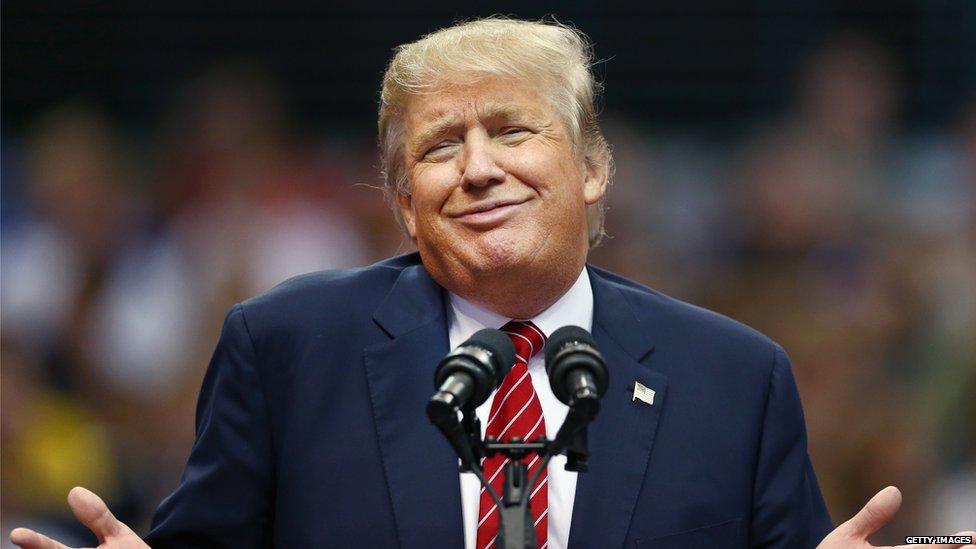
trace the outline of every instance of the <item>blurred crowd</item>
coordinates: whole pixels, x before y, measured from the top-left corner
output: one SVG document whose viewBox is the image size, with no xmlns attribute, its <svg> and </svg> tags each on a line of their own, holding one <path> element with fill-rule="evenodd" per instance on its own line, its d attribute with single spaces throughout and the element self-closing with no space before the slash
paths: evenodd
<svg viewBox="0 0 976 549">
<path fill-rule="evenodd" d="M 185 83 L 151 131 L 133 131 L 89 104 L 68 102 L 45 111 L 22 134 L 2 136 L 2 202 L 0 438 L 3 530 L 30 525 L 68 542 L 85 542 L 64 501 L 70 487 L 81 484 L 102 495 L 123 521 L 144 532 L 156 504 L 175 487 L 193 439 L 194 407 L 202 377 L 227 307 L 293 275 L 320 269 L 359 266 L 414 249 L 396 226 L 381 191 L 372 130 L 300 133 L 275 82 L 255 66 L 227 64 Z M 962 107 L 949 123 L 930 132 L 902 132 L 897 69 L 883 48 L 856 36 L 841 36 L 806 59 L 785 112 L 715 136 L 706 132 L 648 130 L 609 108 L 603 122 L 618 166 L 608 200 L 608 240 L 591 254 L 591 261 L 670 294 L 743 321 L 781 342 L 791 357 L 805 409 L 811 455 L 834 521 L 845 520 L 882 486 L 896 483 L 906 495 L 903 509 L 878 540 L 898 541 L 902 535 L 947 534 L 976 525 L 976 183 L 976 100 Z"/>
</svg>

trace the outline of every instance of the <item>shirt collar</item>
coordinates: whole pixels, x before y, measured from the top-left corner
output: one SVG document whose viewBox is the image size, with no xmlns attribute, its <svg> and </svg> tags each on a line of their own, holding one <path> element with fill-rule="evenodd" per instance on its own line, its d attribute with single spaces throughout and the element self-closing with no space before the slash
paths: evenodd
<svg viewBox="0 0 976 549">
<path fill-rule="evenodd" d="M 592 330 L 593 310 L 593 293 L 587 271 L 584 267 L 575 282 L 565 294 L 549 307 L 529 320 L 534 324 L 548 337 L 558 328 L 568 325 L 576 325 L 588 331 Z M 511 319 L 498 314 L 457 295 L 449 292 L 452 313 L 451 326 L 451 346 L 455 346 L 483 328 L 499 328 Z M 455 337 L 461 338 L 456 342 Z"/>
</svg>

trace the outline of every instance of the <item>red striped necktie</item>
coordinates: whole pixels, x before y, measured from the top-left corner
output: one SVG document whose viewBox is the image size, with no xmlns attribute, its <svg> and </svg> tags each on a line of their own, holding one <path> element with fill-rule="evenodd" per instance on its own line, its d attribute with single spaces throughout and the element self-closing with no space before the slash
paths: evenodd
<svg viewBox="0 0 976 549">
<path fill-rule="evenodd" d="M 515 363 L 494 395 L 486 428 L 486 435 L 504 441 L 514 437 L 530 440 L 547 434 L 541 404 L 532 384 L 527 364 L 534 355 L 542 350 L 546 337 L 536 326 L 529 322 L 511 321 L 501 328 L 513 341 L 516 351 Z M 530 509 L 535 524 L 536 538 L 539 548 L 547 547 L 548 483 L 548 472 L 543 470 L 531 492 Z M 499 509 L 483 487 L 480 496 L 480 507 L 476 549 L 492 549 L 499 525 Z M 505 468 L 509 460 L 500 453 L 483 460 L 483 470 L 485 477 L 499 496 L 503 496 Z M 536 454 L 530 454 L 522 458 L 528 469 L 528 478 L 532 477 L 541 465 L 541 458 Z"/>
</svg>

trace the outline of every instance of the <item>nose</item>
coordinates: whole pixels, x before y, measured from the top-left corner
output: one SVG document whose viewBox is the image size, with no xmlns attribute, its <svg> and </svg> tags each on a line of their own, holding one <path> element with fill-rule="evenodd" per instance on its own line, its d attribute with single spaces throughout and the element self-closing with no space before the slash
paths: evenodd
<svg viewBox="0 0 976 549">
<path fill-rule="evenodd" d="M 488 135 L 481 132 L 471 132 L 472 134 L 466 137 L 460 168 L 462 185 L 477 187 L 482 187 L 503 182 L 506 174 L 496 161 L 493 145 Z"/>
</svg>

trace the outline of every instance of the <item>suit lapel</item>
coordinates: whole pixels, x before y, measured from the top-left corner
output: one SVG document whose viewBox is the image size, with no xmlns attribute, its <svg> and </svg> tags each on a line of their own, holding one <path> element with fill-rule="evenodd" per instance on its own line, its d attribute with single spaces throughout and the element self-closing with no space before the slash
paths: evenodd
<svg viewBox="0 0 976 549">
<path fill-rule="evenodd" d="M 426 401 L 433 392 L 433 375 L 436 364 L 449 349 L 442 290 L 419 264 L 403 270 L 390 293 L 374 315 L 374 320 L 392 339 L 364 349 L 364 360 L 380 448 L 401 547 L 460 547 L 463 543 L 460 493 L 457 458 L 443 436 L 423 417 Z"/>
<path fill-rule="evenodd" d="M 594 297 L 593 335 L 606 361 L 610 375 L 609 387 L 601 402 L 601 412 L 589 428 L 590 470 L 578 476 L 569 543 L 570 547 L 623 547 L 647 469 L 660 415 L 665 402 L 667 377 L 648 367 L 653 346 L 651 330 L 619 289 L 594 270 L 589 269 Z M 635 381 L 655 391 L 653 406 L 633 399 Z"/>
</svg>

